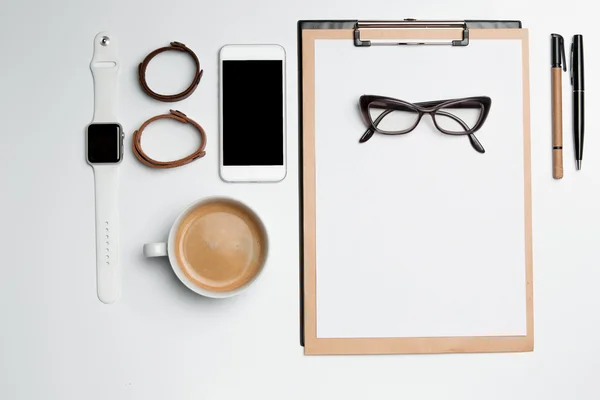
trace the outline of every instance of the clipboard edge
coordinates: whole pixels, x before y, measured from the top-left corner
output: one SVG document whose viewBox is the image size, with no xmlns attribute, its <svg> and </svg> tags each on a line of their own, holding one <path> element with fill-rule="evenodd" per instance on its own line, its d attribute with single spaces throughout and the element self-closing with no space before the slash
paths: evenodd
<svg viewBox="0 0 600 400">
<path fill-rule="evenodd" d="M 397 354 L 457 354 L 480 353 L 515 353 L 532 352 L 534 348 L 533 337 L 528 336 L 494 336 L 476 337 L 468 336 L 462 337 L 392 338 L 370 338 L 318 338 L 309 342 L 305 347 L 304 355 L 374 355 Z"/>
<path fill-rule="evenodd" d="M 313 29 L 322 29 L 326 30 L 331 29 L 353 29 L 360 20 L 298 20 L 298 36 L 300 39 L 302 30 Z M 521 20 L 464 20 L 464 21 L 469 29 L 521 29 L 523 28 Z M 299 45 L 299 49 L 301 53 L 301 48 Z"/>
</svg>

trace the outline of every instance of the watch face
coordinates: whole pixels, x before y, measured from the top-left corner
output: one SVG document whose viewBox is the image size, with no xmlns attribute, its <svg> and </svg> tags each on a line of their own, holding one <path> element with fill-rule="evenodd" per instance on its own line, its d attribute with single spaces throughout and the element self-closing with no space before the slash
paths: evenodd
<svg viewBox="0 0 600 400">
<path fill-rule="evenodd" d="M 121 143 L 122 145 L 121 128 L 119 124 L 92 124 L 88 126 L 87 135 L 87 151 L 88 161 L 91 163 L 116 163 L 120 161 L 121 157 Z"/>
</svg>

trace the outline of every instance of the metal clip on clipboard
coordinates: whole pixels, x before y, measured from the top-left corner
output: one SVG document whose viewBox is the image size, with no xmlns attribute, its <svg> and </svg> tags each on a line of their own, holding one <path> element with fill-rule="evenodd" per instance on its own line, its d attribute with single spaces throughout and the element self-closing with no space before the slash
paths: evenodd
<svg viewBox="0 0 600 400">
<path fill-rule="evenodd" d="M 423 20 L 419 21 L 415 19 L 406 19 L 397 21 L 357 21 L 354 28 L 354 45 L 358 47 L 381 46 L 412 45 L 437 45 L 466 46 L 469 44 L 469 30 L 466 21 L 452 20 Z M 360 29 L 383 29 L 386 28 L 396 29 L 419 28 L 431 28 L 435 29 L 450 28 L 462 29 L 462 40 L 441 41 L 431 42 L 415 41 L 391 42 L 387 41 L 383 42 L 377 42 L 369 40 L 362 40 L 360 36 Z"/>
</svg>

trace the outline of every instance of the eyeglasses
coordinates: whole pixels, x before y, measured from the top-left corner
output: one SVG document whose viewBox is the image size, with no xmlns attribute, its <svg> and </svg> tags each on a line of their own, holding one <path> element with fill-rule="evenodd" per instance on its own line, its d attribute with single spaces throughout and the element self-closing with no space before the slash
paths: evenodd
<svg viewBox="0 0 600 400">
<path fill-rule="evenodd" d="M 485 96 L 414 103 L 388 97 L 369 95 L 362 95 L 359 102 L 362 118 L 369 127 L 362 136 L 358 142 L 363 143 L 369 140 L 375 132 L 387 135 L 400 135 L 408 133 L 415 129 L 425 113 L 431 115 L 435 127 L 441 132 L 448 135 L 467 135 L 473 148 L 480 153 L 486 152 L 474 133 L 479 130 L 487 118 L 491 105 L 491 98 Z"/>
</svg>

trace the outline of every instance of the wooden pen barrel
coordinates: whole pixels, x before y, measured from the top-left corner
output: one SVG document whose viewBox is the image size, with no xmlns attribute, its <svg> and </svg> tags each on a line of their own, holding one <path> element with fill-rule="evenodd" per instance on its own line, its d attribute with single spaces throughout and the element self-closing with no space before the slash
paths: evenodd
<svg viewBox="0 0 600 400">
<path fill-rule="evenodd" d="M 553 156 L 553 177 L 560 180 L 563 176 L 563 153 L 562 148 L 563 144 L 562 117 L 562 72 L 561 68 L 552 68 L 552 144 L 553 148 L 552 152 Z"/>
</svg>

